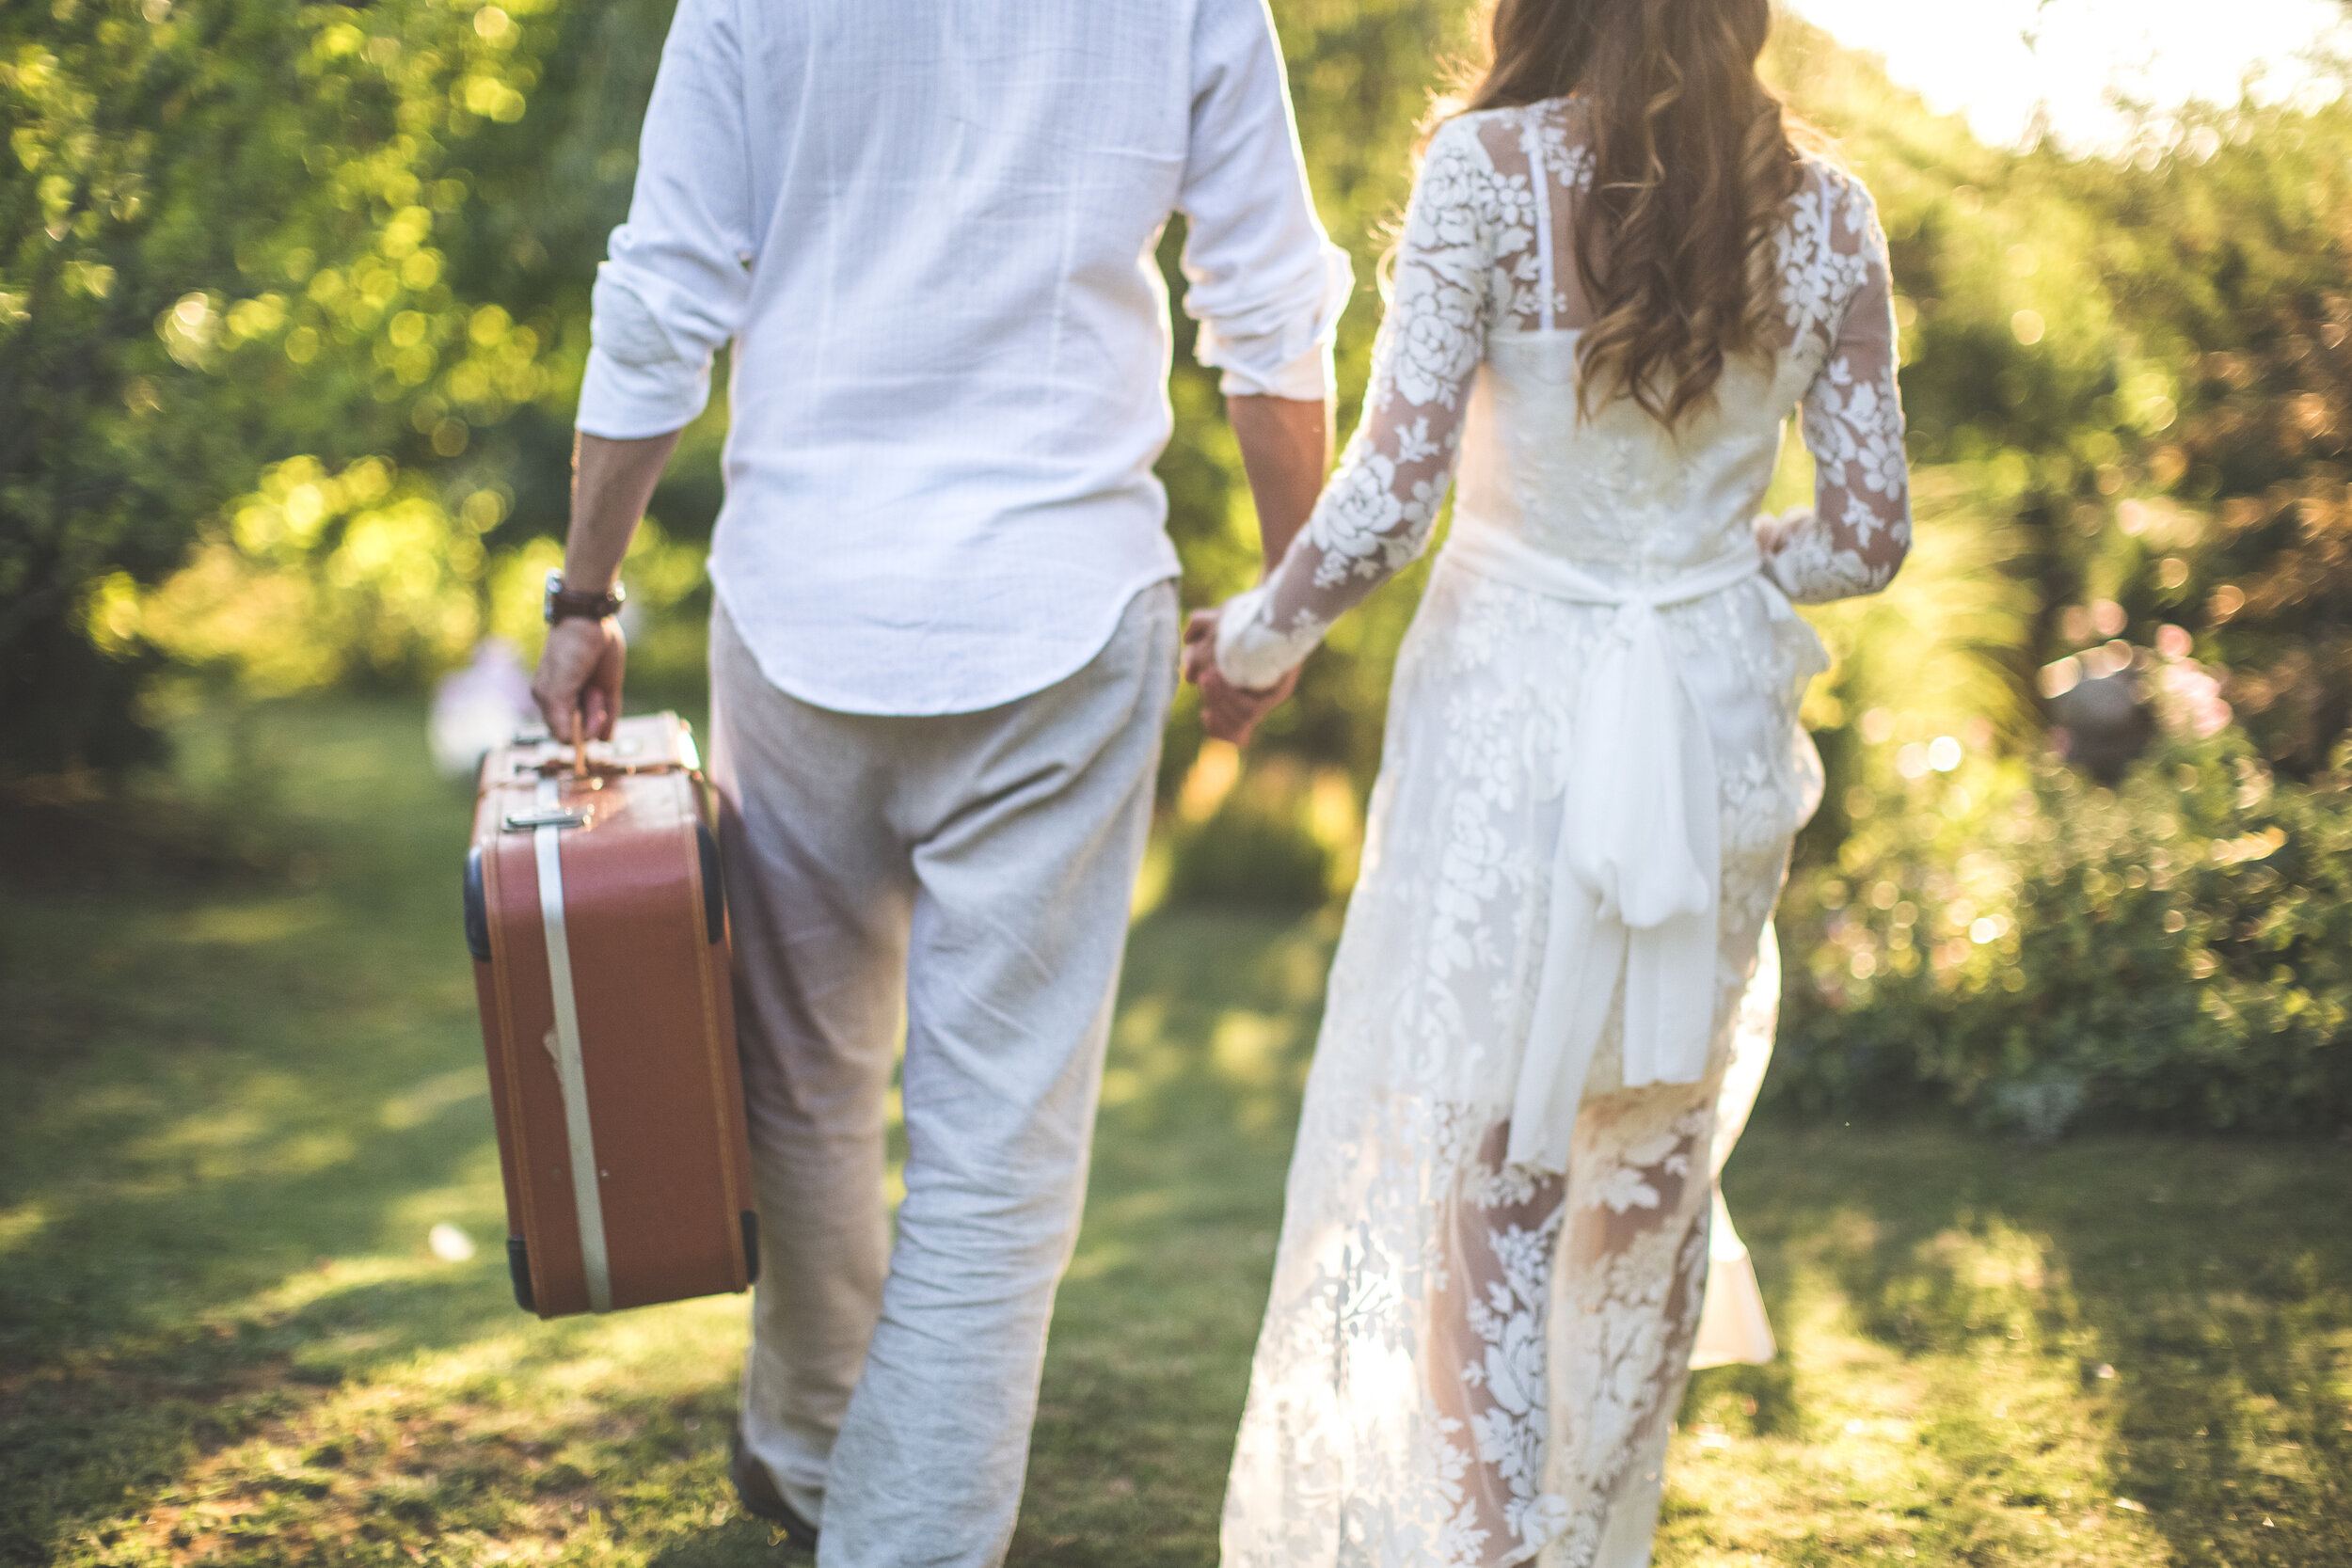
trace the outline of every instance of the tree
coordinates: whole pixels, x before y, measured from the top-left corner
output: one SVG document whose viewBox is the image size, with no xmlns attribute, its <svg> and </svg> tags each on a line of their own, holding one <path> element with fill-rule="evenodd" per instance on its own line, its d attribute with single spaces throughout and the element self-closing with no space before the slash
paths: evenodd
<svg viewBox="0 0 2352 1568">
<path fill-rule="evenodd" d="M 136 590 L 182 564 L 200 531 L 272 462 L 301 455 L 331 476 L 373 457 L 388 492 L 441 500 L 474 423 L 499 424 L 564 385 L 565 344 L 551 309 L 534 325 L 469 293 L 453 274 L 453 253 L 481 280 L 507 281 L 485 254 L 503 243 L 508 269 L 546 261 L 526 236 L 501 233 L 460 154 L 504 151 L 558 34 L 532 0 L 454 8 L 426 0 L 385 0 L 364 8 L 281 0 L 58 0 L 0 12 L 0 84 L 15 126 L 0 175 L 0 769 L 120 766 L 154 750 L 135 699 L 155 655 L 138 631 Z M 278 554 L 332 546 L 333 510 L 294 484 L 275 537 L 242 542 Z M 469 515 L 476 533 L 499 521 L 504 500 Z"/>
<path fill-rule="evenodd" d="M 2151 166 L 2089 190 L 2107 218 L 2102 261 L 2132 322 L 2178 367 L 2177 384 L 2160 389 L 2143 460 L 2153 501 L 2125 521 L 2152 546 L 2130 603 L 2189 626 L 2231 670 L 2226 694 L 2267 757 L 2296 774 L 2323 769 L 2352 720 L 2352 107 L 2340 99 L 2312 110 L 2246 104 L 2185 116 Z"/>
</svg>

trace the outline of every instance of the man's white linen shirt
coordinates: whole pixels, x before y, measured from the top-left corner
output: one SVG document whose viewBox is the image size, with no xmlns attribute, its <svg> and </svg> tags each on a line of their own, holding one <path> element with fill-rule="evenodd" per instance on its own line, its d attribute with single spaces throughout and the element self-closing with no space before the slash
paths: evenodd
<svg viewBox="0 0 2352 1568">
<path fill-rule="evenodd" d="M 1153 465 L 1170 433 L 1168 307 L 1153 251 L 1171 211 L 1186 215 L 1185 309 L 1200 321 L 1199 358 L 1223 371 L 1225 391 L 1314 400 L 1329 393 L 1331 339 L 1352 280 L 1314 214 L 1266 0 L 681 0 L 664 49 L 645 122 L 629 221 L 614 230 L 594 291 L 593 339 L 577 423 L 587 434 L 625 439 L 675 431 L 706 405 L 713 351 L 732 340 L 726 492 L 709 562 L 716 592 L 770 682 L 804 702 L 846 712 L 909 715 L 976 711 L 1041 689 L 1079 669 L 1104 645 L 1132 594 L 1178 572 Z"/>
</svg>

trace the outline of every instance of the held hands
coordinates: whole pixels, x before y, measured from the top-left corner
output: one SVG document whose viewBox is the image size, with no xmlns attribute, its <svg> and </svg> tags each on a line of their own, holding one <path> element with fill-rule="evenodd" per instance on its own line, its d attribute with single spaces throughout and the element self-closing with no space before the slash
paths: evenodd
<svg viewBox="0 0 2352 1568">
<path fill-rule="evenodd" d="M 1201 719 L 1204 730 L 1215 738 L 1244 746 L 1259 721 L 1291 694 L 1296 684 L 1297 671 L 1287 672 L 1274 686 L 1255 691 L 1230 684 L 1216 669 L 1215 651 L 1218 610 L 1203 609 L 1190 615 L 1184 634 L 1183 678 L 1200 687 L 1202 694 Z"/>
<path fill-rule="evenodd" d="M 578 723 L 585 739 L 610 739 L 620 709 L 627 644 L 615 618 L 595 620 L 574 617 L 560 620 L 549 627 L 543 654 L 532 685 L 533 696 L 552 736 L 569 741 Z"/>
<path fill-rule="evenodd" d="M 1755 536 L 1761 552 L 1768 560 L 1779 554 L 1806 519 L 1806 509 L 1799 509 L 1780 514 L 1763 514 L 1758 515 L 1753 525 Z"/>
</svg>

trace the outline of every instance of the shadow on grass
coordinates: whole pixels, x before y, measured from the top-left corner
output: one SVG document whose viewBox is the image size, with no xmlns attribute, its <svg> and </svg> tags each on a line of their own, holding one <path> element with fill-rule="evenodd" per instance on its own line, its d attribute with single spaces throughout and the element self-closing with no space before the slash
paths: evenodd
<svg viewBox="0 0 2352 1568">
<path fill-rule="evenodd" d="M 1010 1560 L 1020 1565 L 1122 1563 L 1152 1568 L 1214 1561 L 1217 1515 L 1272 1265 L 1293 1127 L 1319 1013 L 1332 923 L 1215 910 L 1177 909 L 1141 923 L 1132 937 L 1096 1140 L 1085 1229 L 1057 1303 L 1024 1509 Z"/>
<path fill-rule="evenodd" d="M 2032 1150 L 1925 1125 L 1867 1132 L 1767 1125 L 1755 1129 L 1726 1175 L 1727 1196 L 1754 1248 L 1776 1324 L 1799 1322 L 1791 1284 L 1811 1267 L 1834 1278 L 1859 1333 L 1915 1366 L 1947 1362 L 1956 1383 L 1926 1399 L 1918 1435 L 1988 1508 L 2052 1514 L 2113 1506 L 2145 1522 L 2174 1564 L 2338 1564 L 2352 1556 L 2352 1233 L 2343 1223 L 2352 1151 L 2340 1146 L 2105 1133 Z M 1745 1404 L 1753 1433 L 1820 1440 L 1828 1424 L 1813 1416 L 1787 1353 L 1771 1367 L 1702 1373 L 1685 1415 Z M 1957 1560 L 1971 1560 L 1967 1540 L 1946 1539 Z M 1927 1508 L 1947 1518 L 1960 1510 L 1948 1496 Z"/>
<path fill-rule="evenodd" d="M 316 1399 L 315 1390 L 475 1333 L 503 1291 L 481 1270 L 433 1264 L 421 1245 L 432 1222 L 454 1220 L 485 1243 L 503 1229 L 481 1185 L 497 1168 L 453 905 L 466 800 L 387 740 L 419 736 L 413 711 L 347 707 L 275 713 L 273 753 L 300 759 L 283 792 L 244 801 L 304 850 L 278 870 L 208 881 L 123 863 L 100 879 L 17 881 L 0 911 L 0 1002 L 11 1022 L 0 1067 L 0 1555 L 37 1561 L 67 1522 L 122 1505 L 246 1431 Z M 234 811 L 239 800 L 199 799 L 199 816 Z"/>
<path fill-rule="evenodd" d="M 454 886 L 469 797 L 422 769 L 413 710 L 336 705 L 275 710 L 262 740 L 294 774 L 276 830 L 316 847 L 303 873 L 207 880 L 124 870 L 103 880 L 16 882 L 0 912 L 0 1005 L 14 1023 L 0 1063 L 0 1560 L 52 1562 L 477 1560 L 493 1546 L 676 1563 L 771 1560 L 771 1532 L 737 1516 L 723 1472 L 742 1308 L 729 1300 L 543 1326 L 512 1307 L 497 1253 L 503 1222 L 471 989 L 456 926 Z M 1197 1561 L 1208 1542 L 1269 1263 L 1290 1126 L 1320 993 L 1326 936 L 1284 922 L 1194 912 L 1152 923 L 1131 967 L 1092 1184 L 1095 1213 L 1063 1293 L 1018 1561 Z M 435 1222 L 459 1224 L 481 1248 L 470 1263 L 437 1262 L 423 1244 Z"/>
</svg>

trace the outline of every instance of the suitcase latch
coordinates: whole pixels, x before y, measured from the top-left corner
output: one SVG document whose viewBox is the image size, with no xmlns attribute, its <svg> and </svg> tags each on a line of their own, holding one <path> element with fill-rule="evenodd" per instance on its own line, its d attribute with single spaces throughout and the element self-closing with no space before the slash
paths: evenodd
<svg viewBox="0 0 2352 1568">
<path fill-rule="evenodd" d="M 546 807 L 508 814 L 504 818 L 504 828 L 511 832 L 522 832 L 544 828 L 583 828 L 589 825 L 592 816 L 591 810 L 583 808 Z"/>
</svg>

